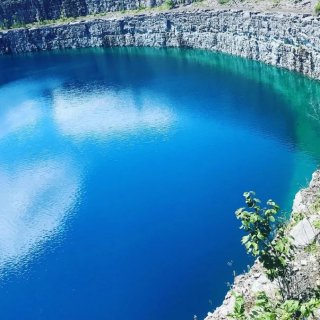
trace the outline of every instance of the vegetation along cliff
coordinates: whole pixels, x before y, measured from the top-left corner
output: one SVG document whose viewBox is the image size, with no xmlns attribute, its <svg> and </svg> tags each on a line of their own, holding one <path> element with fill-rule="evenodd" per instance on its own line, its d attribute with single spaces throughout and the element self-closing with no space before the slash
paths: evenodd
<svg viewBox="0 0 320 320">
<path fill-rule="evenodd" d="M 317 16 L 320 12 L 320 2 L 313 0 L 290 1 L 286 0 L 262 1 L 258 3 L 250 0 L 239 1 L 223 0 L 214 1 L 174 0 L 1 0 L 0 5 L 0 54 L 11 54 L 47 50 L 71 48 L 125 46 L 172 47 L 197 48 L 218 51 L 236 55 L 299 72 L 313 78 L 320 79 L 320 20 Z M 283 319 L 320 319 L 320 245 L 319 241 L 320 227 L 320 171 L 316 171 L 309 187 L 300 191 L 296 196 L 290 221 L 282 225 L 274 232 L 275 215 L 280 210 L 272 200 L 264 210 L 252 193 L 245 194 L 247 208 L 237 212 L 237 216 L 247 234 L 243 240 L 246 250 L 256 258 L 256 262 L 248 272 L 235 278 L 234 286 L 227 294 L 222 306 L 207 316 L 206 320 L 241 319 L 258 319 L 262 320 Z"/>
</svg>

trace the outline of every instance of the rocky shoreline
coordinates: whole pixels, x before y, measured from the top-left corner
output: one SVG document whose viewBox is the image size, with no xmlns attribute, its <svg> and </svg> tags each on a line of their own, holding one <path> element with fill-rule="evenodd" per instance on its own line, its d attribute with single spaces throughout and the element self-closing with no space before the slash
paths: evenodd
<svg viewBox="0 0 320 320">
<path fill-rule="evenodd" d="M 320 287 L 320 252 L 316 251 L 310 253 L 307 249 L 311 244 L 315 242 L 319 244 L 320 238 L 320 230 L 313 226 L 312 222 L 320 219 L 320 206 L 318 205 L 320 197 L 320 169 L 313 174 L 310 184 L 307 188 L 301 190 L 297 193 L 293 204 L 290 233 L 293 238 L 295 246 L 295 262 L 294 262 L 297 280 L 301 286 L 301 290 Z M 275 296 L 278 289 L 277 284 L 269 280 L 260 264 L 257 261 L 252 267 L 249 272 L 236 277 L 233 286 L 226 296 L 221 306 L 216 309 L 213 313 L 209 313 L 205 320 L 226 320 L 231 319 L 227 316 L 233 311 L 235 300 L 232 294 L 233 291 L 244 295 L 246 301 L 252 301 L 257 293 L 264 290 L 270 297 Z M 295 213 L 303 214 L 305 217 L 297 223 L 293 219 Z M 320 309 L 316 316 L 320 319 Z"/>
<path fill-rule="evenodd" d="M 99 47 L 122 46 L 157 47 L 173 47 L 196 48 L 222 52 L 247 58 L 295 71 L 316 79 L 320 79 L 320 19 L 309 14 L 303 14 L 247 11 L 227 9 L 223 10 L 205 9 L 173 10 L 145 14 L 119 15 L 115 17 L 95 18 L 66 23 L 8 30 L 0 32 L 0 54 L 10 54 L 69 48 Z"/>
<path fill-rule="evenodd" d="M 173 10 L 143 14 L 124 14 L 111 17 L 92 18 L 66 23 L 58 23 L 50 25 L 0 31 L 0 54 L 15 54 L 39 51 L 74 48 L 126 46 L 147 47 L 172 47 L 195 48 L 223 52 L 263 62 L 274 66 L 296 71 L 315 79 L 320 79 L 320 19 L 308 14 L 264 12 L 228 9 L 198 9 Z M 297 248 L 297 266 L 299 274 L 304 281 L 315 284 L 320 283 L 319 262 L 313 254 L 306 254 L 304 249 L 313 241 L 318 238 L 319 233 L 314 228 L 310 228 L 309 219 L 320 218 L 320 210 L 310 215 L 310 209 L 319 197 L 320 183 L 320 171 L 316 171 L 308 188 L 302 190 L 297 194 L 294 202 L 293 211 L 309 215 L 308 221 L 303 220 L 293 227 L 292 232 L 298 244 Z M 263 290 L 272 295 L 277 288 L 275 284 L 268 280 L 259 264 L 255 263 L 248 273 L 236 277 L 233 290 L 243 294 L 246 299 L 251 299 L 256 292 Z M 222 305 L 213 312 L 208 314 L 207 320 L 225 320 L 233 308 L 234 300 L 229 290 Z"/>
</svg>

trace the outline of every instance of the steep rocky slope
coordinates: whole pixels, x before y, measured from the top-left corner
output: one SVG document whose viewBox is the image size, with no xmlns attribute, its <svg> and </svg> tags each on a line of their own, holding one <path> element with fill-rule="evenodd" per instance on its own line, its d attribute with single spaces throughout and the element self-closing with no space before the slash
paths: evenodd
<svg viewBox="0 0 320 320">
<path fill-rule="evenodd" d="M 320 19 L 307 14 L 262 13 L 258 12 L 238 10 L 221 10 L 198 9 L 192 10 L 160 12 L 144 14 L 122 15 L 110 18 L 96 18 L 46 26 L 8 30 L 0 32 L 0 54 L 82 47 L 113 46 L 138 46 L 199 48 L 224 52 L 260 61 L 277 66 L 297 71 L 314 78 L 320 79 Z"/>
<path fill-rule="evenodd" d="M 20 26 L 26 24 L 38 21 L 62 19 L 68 17 L 77 17 L 110 12 L 117 12 L 129 10 L 135 10 L 145 8 L 151 8 L 162 5 L 165 0 L 2 0 L 0 3 L 0 27 Z M 195 0 L 183 0 L 183 5 L 188 4 Z M 172 0 L 172 4 L 178 4 L 178 0 Z"/>
<path fill-rule="evenodd" d="M 320 229 L 314 226 L 315 222 L 320 220 L 320 208 L 319 204 L 320 194 L 320 171 L 316 171 L 313 175 L 312 180 L 308 188 L 300 190 L 297 194 L 294 201 L 290 229 L 290 235 L 293 237 L 295 246 L 295 258 L 293 263 L 294 267 L 294 278 L 293 284 L 298 287 L 294 288 L 302 295 L 307 294 L 313 289 L 320 289 Z M 236 277 L 232 288 L 227 294 L 222 305 L 216 309 L 213 313 L 209 313 L 205 320 L 226 320 L 231 319 L 227 316 L 233 311 L 235 299 L 232 293 L 233 291 L 243 295 L 248 304 L 252 304 L 258 292 L 265 291 L 269 297 L 275 297 L 279 289 L 276 282 L 271 282 L 267 277 L 261 264 L 256 262 L 249 272 Z M 294 218 L 298 213 L 301 218 L 297 222 Z M 316 315 L 317 319 L 320 319 L 320 310 Z"/>
</svg>

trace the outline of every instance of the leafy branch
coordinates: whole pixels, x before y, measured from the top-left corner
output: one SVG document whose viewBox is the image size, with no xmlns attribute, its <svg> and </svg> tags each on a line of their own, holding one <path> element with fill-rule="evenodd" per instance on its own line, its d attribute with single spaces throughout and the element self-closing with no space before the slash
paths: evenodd
<svg viewBox="0 0 320 320">
<path fill-rule="evenodd" d="M 271 281 L 280 278 L 286 277 L 288 271 L 289 263 L 293 258 L 293 251 L 294 247 L 291 240 L 286 234 L 286 229 L 284 224 L 279 224 L 276 229 L 276 220 L 275 216 L 279 213 L 280 207 L 272 200 L 268 200 L 265 207 L 260 206 L 261 201 L 255 197 L 255 193 L 251 191 L 244 193 L 245 201 L 247 207 L 241 208 L 236 211 L 236 216 L 241 222 L 241 228 L 248 234 L 243 237 L 241 241 L 244 245 L 248 254 L 258 258 L 258 259 L 266 270 L 266 274 Z"/>
<path fill-rule="evenodd" d="M 261 201 L 255 197 L 255 193 L 251 191 L 244 193 L 246 207 L 241 208 L 236 211 L 236 216 L 241 222 L 241 228 L 247 233 L 242 238 L 241 242 L 245 246 L 247 253 L 256 258 L 262 265 L 269 280 L 277 282 L 280 290 L 281 298 L 270 300 L 265 292 L 259 292 L 254 302 L 253 307 L 246 308 L 246 303 L 244 295 L 234 292 L 232 294 L 235 300 L 233 312 L 228 315 L 230 318 L 238 320 L 294 320 L 315 319 L 314 313 L 320 306 L 320 297 L 319 292 L 315 291 L 308 299 L 302 297 L 300 293 L 296 291 L 292 278 L 294 274 L 292 267 L 292 263 L 294 259 L 294 247 L 291 237 L 288 236 L 287 225 L 283 223 L 277 223 L 276 215 L 280 212 L 280 207 L 272 200 L 268 200 L 265 207 L 261 207 Z"/>
</svg>

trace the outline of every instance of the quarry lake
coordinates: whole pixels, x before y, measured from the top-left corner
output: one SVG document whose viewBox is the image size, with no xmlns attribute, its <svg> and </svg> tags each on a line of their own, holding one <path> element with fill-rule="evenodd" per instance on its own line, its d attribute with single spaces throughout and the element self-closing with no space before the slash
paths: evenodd
<svg viewBox="0 0 320 320">
<path fill-rule="evenodd" d="M 242 193 L 253 189 L 262 200 L 273 198 L 289 213 L 296 192 L 307 183 L 320 161 L 320 84 L 294 73 L 236 57 L 194 50 L 117 48 L 113 49 L 90 49 L 0 57 L 0 318 L 8 320 L 105 319 L 161 320 L 200 319 L 221 303 L 235 272 L 240 273 L 251 263 L 240 243 L 241 233 L 233 211 L 243 205 Z"/>
</svg>

